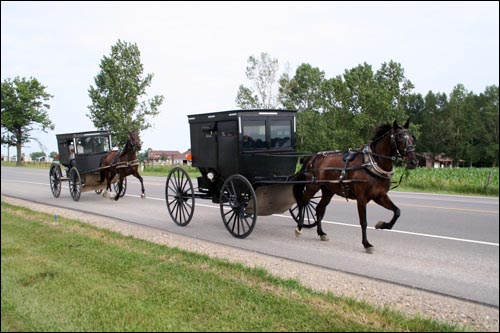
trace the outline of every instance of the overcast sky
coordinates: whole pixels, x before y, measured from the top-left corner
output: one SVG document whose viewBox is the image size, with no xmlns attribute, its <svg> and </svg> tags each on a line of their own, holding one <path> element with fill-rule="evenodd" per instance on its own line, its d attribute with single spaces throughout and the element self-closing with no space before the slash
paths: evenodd
<svg viewBox="0 0 500 333">
<path fill-rule="evenodd" d="M 265 52 L 280 62 L 280 75 L 288 62 L 293 74 L 298 65 L 307 63 L 324 71 L 327 78 L 343 74 L 345 70 L 367 62 L 375 72 L 385 62 L 392 60 L 401 64 L 407 77 L 415 86 L 414 92 L 425 94 L 429 91 L 449 94 L 457 84 L 463 84 L 467 90 L 479 94 L 489 85 L 499 85 L 499 2 L 221 2 L 17 2 L 1 1 L 1 81 L 16 77 L 37 78 L 54 97 L 50 101 L 49 117 L 55 125 L 55 131 L 32 133 L 42 141 L 46 153 L 57 151 L 55 134 L 96 130 L 87 115 L 90 102 L 88 91 L 100 69 L 100 60 L 111 53 L 111 48 L 119 39 L 138 45 L 145 73 L 154 73 L 152 84 L 147 91 L 149 96 L 160 94 L 166 96 L 159 115 L 152 120 L 155 127 L 142 132 L 143 149 L 175 150 L 184 151 L 190 147 L 189 129 L 187 115 L 236 109 L 235 99 L 239 85 L 252 86 L 244 74 L 248 58 Z M 42 149 L 35 141 L 22 150 L 28 154 Z M 6 148 L 2 146 L 2 154 L 6 154 Z"/>
</svg>

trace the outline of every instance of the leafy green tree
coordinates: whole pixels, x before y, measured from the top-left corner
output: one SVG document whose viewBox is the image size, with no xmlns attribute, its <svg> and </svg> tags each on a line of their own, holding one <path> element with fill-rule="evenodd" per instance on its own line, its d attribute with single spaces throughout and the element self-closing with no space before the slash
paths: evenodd
<svg viewBox="0 0 500 333">
<path fill-rule="evenodd" d="M 462 160 L 471 164 L 472 160 L 470 154 L 473 143 L 473 129 L 471 121 L 473 121 L 474 113 L 474 96 L 472 92 L 467 91 L 463 84 L 457 84 L 454 88 L 449 97 L 449 101 L 446 116 L 449 128 L 449 134 L 445 152 L 451 157 L 457 160 Z"/>
<path fill-rule="evenodd" d="M 153 74 L 142 75 L 144 70 L 140 58 L 140 52 L 137 45 L 118 40 L 116 44 L 112 46 L 110 55 L 103 57 L 100 64 L 101 72 L 94 78 L 95 86 L 90 87 L 88 91 L 92 103 L 88 108 L 91 113 L 86 115 L 92 120 L 96 128 L 101 130 L 108 129 L 112 132 L 113 142 L 119 145 L 124 145 L 128 138 L 128 132 L 134 130 L 143 130 L 152 127 L 147 118 L 156 116 L 160 113 L 159 108 L 165 98 L 161 95 L 156 95 L 146 101 L 141 98 L 146 94 L 146 89 L 152 82 Z"/>
<path fill-rule="evenodd" d="M 296 68 L 295 75 L 291 79 L 287 73 L 282 75 L 279 81 L 280 86 L 279 93 L 279 99 L 285 108 L 298 110 L 297 121 L 298 148 L 303 151 L 314 152 L 328 149 L 327 130 L 327 125 L 324 117 L 322 113 L 323 100 L 322 91 L 322 86 L 325 79 L 325 73 L 319 69 L 305 63 Z"/>
<path fill-rule="evenodd" d="M 357 115 L 351 109 L 350 103 L 351 95 L 350 91 L 341 76 L 338 76 L 327 80 L 323 84 L 323 100 L 325 112 L 324 115 L 328 133 L 327 138 L 329 142 L 329 149 L 346 150 L 350 148 L 354 149 L 361 146 L 365 142 L 363 138 L 358 135 L 352 135 L 358 132 L 355 119 Z"/>
<path fill-rule="evenodd" d="M 44 152 L 34 152 L 30 154 L 31 159 L 34 161 L 35 161 L 39 158 L 42 157 L 46 157 L 46 153 Z"/>
<path fill-rule="evenodd" d="M 420 95 L 409 99 L 413 101 L 413 109 L 409 111 L 410 116 L 420 127 L 420 133 L 418 142 L 416 148 L 419 153 L 431 153 L 431 158 L 435 158 L 439 154 L 448 152 L 448 145 L 451 140 L 451 124 L 448 118 L 448 96 L 444 93 L 434 93 L 430 90 L 422 100 Z"/>
<path fill-rule="evenodd" d="M 301 64 L 296 70 L 294 77 L 290 80 L 286 80 L 283 75 L 280 81 L 280 101 L 286 108 L 295 109 L 299 111 L 316 111 L 320 112 L 322 108 L 322 85 L 325 79 L 325 73 L 318 68 L 315 68 L 308 64 Z"/>
<path fill-rule="evenodd" d="M 31 132 L 36 129 L 44 132 L 48 129 L 54 130 L 54 126 L 50 119 L 47 112 L 50 107 L 46 102 L 53 96 L 46 92 L 46 88 L 35 78 L 28 79 L 16 77 L 12 80 L 8 79 L 2 82 L 1 91 L 1 124 L 2 130 L 1 143 L 10 146 L 16 146 L 17 156 L 22 156 L 21 149 L 24 144 L 32 140 L 37 140 L 31 136 Z M 16 166 L 22 165 L 22 158 L 17 158 Z"/>
<path fill-rule="evenodd" d="M 279 63 L 277 59 L 273 59 L 266 53 L 261 53 L 260 58 L 257 58 L 252 55 L 247 59 L 246 76 L 253 84 L 253 88 L 240 85 L 237 93 L 236 104 L 243 109 L 273 109 L 277 108 L 279 104 L 277 98 L 276 86 L 278 85 L 277 78 L 279 67 Z"/>
<path fill-rule="evenodd" d="M 495 167 L 498 165 L 499 147 L 499 90 L 498 86 L 493 85 L 487 87 L 483 93 L 474 96 L 474 107 L 471 113 L 470 122 L 472 134 L 472 141 L 473 145 L 469 155 L 473 163 L 488 166 Z"/>
</svg>

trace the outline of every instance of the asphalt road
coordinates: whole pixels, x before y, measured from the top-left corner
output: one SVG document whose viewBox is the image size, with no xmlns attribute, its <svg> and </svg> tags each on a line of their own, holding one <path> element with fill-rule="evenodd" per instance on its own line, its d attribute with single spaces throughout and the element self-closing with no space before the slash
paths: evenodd
<svg viewBox="0 0 500 333">
<path fill-rule="evenodd" d="M 133 176 L 128 177 L 127 195 L 116 202 L 102 197 L 92 192 L 83 192 L 79 202 L 74 202 L 69 193 L 67 181 L 63 185 L 60 198 L 53 197 L 49 184 L 48 170 L 8 167 L 1 167 L 1 194 L 31 201 L 122 219 L 126 223 L 141 224 L 175 233 L 332 269 L 378 279 L 498 307 L 499 303 L 499 198 L 426 194 L 391 191 L 390 196 L 401 211 L 401 216 L 392 231 L 373 229 L 378 220 L 389 221 L 393 213 L 372 203 L 368 205 L 368 239 L 375 247 L 375 254 L 366 254 L 361 243 L 361 234 L 355 202 L 336 197 L 327 209 L 323 228 L 330 238 L 328 242 L 320 241 L 315 229 L 305 229 L 300 239 L 294 236 L 295 223 L 287 213 L 265 217 L 259 216 L 255 228 L 250 236 L 245 239 L 236 239 L 227 232 L 221 220 L 219 206 L 208 200 L 196 200 L 194 218 L 188 226 L 180 227 L 173 223 L 167 211 L 165 201 L 165 177 L 145 177 L 146 200 L 140 199 L 140 184 Z"/>
</svg>

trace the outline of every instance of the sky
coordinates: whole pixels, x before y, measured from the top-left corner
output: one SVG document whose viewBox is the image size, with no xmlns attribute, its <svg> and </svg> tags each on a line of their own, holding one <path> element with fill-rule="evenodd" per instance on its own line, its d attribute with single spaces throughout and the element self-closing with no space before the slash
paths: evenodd
<svg viewBox="0 0 500 333">
<path fill-rule="evenodd" d="M 33 131 L 32 135 L 41 141 L 41 145 L 33 141 L 23 148 L 24 153 L 57 151 L 55 134 L 96 130 L 88 115 L 91 102 L 88 92 L 100 70 L 100 63 L 104 56 L 109 56 L 113 45 L 119 40 L 136 44 L 140 51 L 145 74 L 154 74 L 145 98 L 160 94 L 165 97 L 158 116 L 148 119 L 154 126 L 140 133 L 144 149 L 186 151 L 190 146 L 188 115 L 238 109 L 235 101 L 239 85 L 252 86 L 245 73 L 248 58 L 265 53 L 279 61 L 281 75 L 288 67 L 292 75 L 300 64 L 306 63 L 323 71 L 328 79 L 367 62 L 376 72 L 384 62 L 395 61 L 403 66 L 405 77 L 415 85 L 413 92 L 425 95 L 429 91 L 450 94 L 457 84 L 462 84 L 469 91 L 479 94 L 488 86 L 499 84 L 499 1 L 399 2 L 316 2 L 312 1 L 274 2 L 69 2 L 25 2 L 1 1 L 1 80 L 33 77 L 40 81 L 54 97 L 49 100 L 49 117 L 55 126 L 55 131 Z M 7 156 L 7 148 L 2 145 L 2 154 Z M 10 154 L 15 156 L 15 149 L 11 148 Z"/>
</svg>

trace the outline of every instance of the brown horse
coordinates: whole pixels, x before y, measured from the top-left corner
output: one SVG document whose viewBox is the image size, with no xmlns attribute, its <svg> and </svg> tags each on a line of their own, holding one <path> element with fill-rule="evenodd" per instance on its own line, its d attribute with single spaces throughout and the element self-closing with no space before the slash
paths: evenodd
<svg viewBox="0 0 500 333">
<path fill-rule="evenodd" d="M 357 200 L 358 215 L 362 231 L 362 243 L 367 253 L 373 253 L 373 246 L 367 241 L 367 232 L 366 205 L 372 200 L 384 208 L 392 210 L 394 214 L 390 222 L 381 221 L 376 224 L 375 229 L 392 229 L 400 215 L 400 209 L 394 205 L 387 194 L 390 189 L 392 177 L 394 173 L 393 166 L 395 160 L 399 158 L 404 159 L 408 169 L 414 169 L 418 164 L 414 149 L 415 137 L 411 135 L 408 129 L 409 119 L 402 128 L 395 122 L 391 125 L 387 124 L 379 126 L 374 137 L 371 142 L 358 151 L 351 151 L 346 154 L 335 152 L 329 152 L 319 153 L 309 157 L 304 162 L 301 170 L 297 175 L 296 180 L 310 182 L 310 183 L 294 185 L 294 194 L 299 211 L 297 222 L 296 236 L 300 235 L 304 220 L 304 211 L 312 197 L 321 189 L 322 193 L 321 199 L 316 208 L 316 216 L 317 232 L 321 240 L 328 240 L 327 234 L 322 230 L 321 221 L 325 213 L 326 208 L 335 194 L 350 199 Z"/>
<path fill-rule="evenodd" d="M 101 158 L 100 165 L 101 169 L 100 173 L 101 181 L 107 180 L 107 186 L 106 191 L 111 191 L 111 183 L 117 173 L 119 175 L 118 186 L 118 190 L 114 198 L 115 202 L 118 200 L 123 189 L 123 182 L 126 176 L 133 174 L 140 181 L 142 194 L 141 193 L 141 198 L 145 198 L 145 191 L 143 183 L 143 179 L 138 172 L 138 167 L 139 163 L 136 154 L 141 148 L 141 143 L 138 132 L 129 132 L 129 137 L 124 148 L 120 151 L 111 151 Z M 103 195 L 107 195 L 105 191 Z"/>
</svg>

